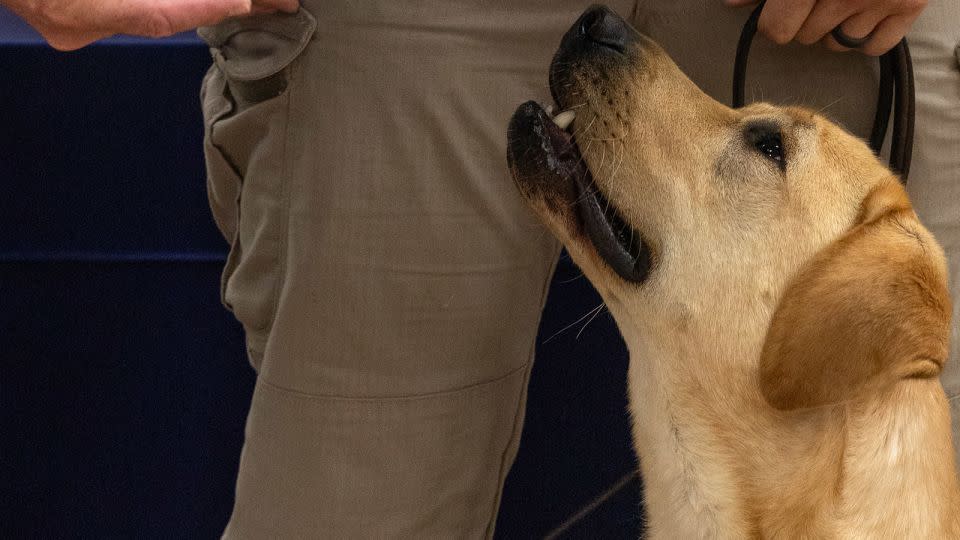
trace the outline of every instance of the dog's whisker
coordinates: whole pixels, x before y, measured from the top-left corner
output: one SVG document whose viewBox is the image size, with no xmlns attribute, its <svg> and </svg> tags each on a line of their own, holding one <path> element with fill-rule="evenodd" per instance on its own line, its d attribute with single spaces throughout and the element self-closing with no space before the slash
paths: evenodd
<svg viewBox="0 0 960 540">
<path fill-rule="evenodd" d="M 590 323 L 602 312 L 602 308 L 606 307 L 605 302 L 600 304 L 591 318 L 587 321 L 576 335 L 575 340 L 579 339 L 581 335 Z"/>
<path fill-rule="evenodd" d="M 616 176 L 625 159 L 626 150 L 622 141 L 619 146 L 620 150 L 619 155 L 619 160 L 616 167 L 613 171 L 611 175 L 608 176 L 609 184 L 613 184 L 616 180 Z"/>
<path fill-rule="evenodd" d="M 568 206 L 573 207 L 585 200 L 590 196 L 589 192 L 585 190 L 582 194 L 571 202 Z M 590 183 L 589 187 L 595 190 L 599 190 L 595 180 L 591 176 Z"/>
<path fill-rule="evenodd" d="M 597 168 L 597 172 L 598 174 L 602 174 L 603 170 L 603 166 L 605 162 L 606 154 L 605 146 L 601 148 L 601 158 L 599 164 Z"/>
<path fill-rule="evenodd" d="M 581 163 L 585 163 L 585 155 L 589 150 L 593 142 L 589 140 L 585 149 L 581 149 L 579 158 L 578 159 L 574 166 L 574 170 L 578 169 Z"/>
<path fill-rule="evenodd" d="M 597 114 L 594 114 L 592 119 L 583 128 L 575 129 L 572 135 L 573 138 L 576 139 L 581 135 L 587 132 L 592 127 L 595 122 L 597 118 Z"/>
<path fill-rule="evenodd" d="M 816 114 L 821 114 L 829 108 L 832 107 L 843 100 L 843 96 L 841 96 L 836 99 L 830 103 L 816 110 Z"/>
<path fill-rule="evenodd" d="M 541 344 L 545 344 L 552 340 L 564 332 L 592 315 L 595 315 L 601 309 L 606 305 L 603 301 L 599 305 L 593 308 L 586 313 L 575 321 L 564 327 L 549 337 L 544 340 Z"/>
<path fill-rule="evenodd" d="M 584 278 L 584 273 L 581 271 L 575 276 L 571 278 L 563 280 L 558 280 L 557 283 L 562 284 L 569 284 Z"/>
</svg>

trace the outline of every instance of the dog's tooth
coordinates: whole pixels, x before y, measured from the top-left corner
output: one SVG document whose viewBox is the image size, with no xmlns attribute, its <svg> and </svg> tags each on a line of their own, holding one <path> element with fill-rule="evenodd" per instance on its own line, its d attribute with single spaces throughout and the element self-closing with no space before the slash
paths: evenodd
<svg viewBox="0 0 960 540">
<path fill-rule="evenodd" d="M 565 131 L 572 123 L 575 118 L 575 111 L 571 110 L 567 110 L 559 113 L 553 117 L 553 122 L 559 127 Z"/>
<path fill-rule="evenodd" d="M 553 105 L 547 105 L 544 109 L 548 117 L 553 118 L 554 116 L 554 109 Z"/>
</svg>

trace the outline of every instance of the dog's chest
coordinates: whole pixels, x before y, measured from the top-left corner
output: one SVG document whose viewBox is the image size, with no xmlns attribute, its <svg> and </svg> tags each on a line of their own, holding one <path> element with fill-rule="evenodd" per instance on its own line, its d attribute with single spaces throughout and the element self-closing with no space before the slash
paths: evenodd
<svg viewBox="0 0 960 540">
<path fill-rule="evenodd" d="M 747 523 L 741 519 L 743 504 L 728 462 L 734 458 L 724 446 L 718 443 L 713 427 L 706 421 L 693 417 L 673 404 L 676 397 L 668 395 L 663 387 L 656 384 L 653 377 L 631 377 L 631 406 L 635 443 L 641 459 L 645 490 L 645 502 L 648 510 L 649 538 L 747 538 Z"/>
</svg>

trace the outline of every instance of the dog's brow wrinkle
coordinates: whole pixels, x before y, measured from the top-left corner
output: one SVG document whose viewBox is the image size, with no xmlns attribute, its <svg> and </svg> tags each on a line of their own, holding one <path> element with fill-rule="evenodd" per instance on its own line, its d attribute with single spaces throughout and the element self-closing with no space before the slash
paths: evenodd
<svg viewBox="0 0 960 540">
<path fill-rule="evenodd" d="M 903 232 L 912 237 L 916 240 L 922 251 L 925 255 L 927 252 L 925 243 L 917 231 L 908 227 L 907 225 L 903 223 L 900 216 L 894 216 L 893 221 Z"/>
</svg>

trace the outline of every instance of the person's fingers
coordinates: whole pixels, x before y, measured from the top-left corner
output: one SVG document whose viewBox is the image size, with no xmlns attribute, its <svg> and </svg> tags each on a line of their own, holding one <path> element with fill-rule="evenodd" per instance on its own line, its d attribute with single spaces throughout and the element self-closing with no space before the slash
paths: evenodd
<svg viewBox="0 0 960 540">
<path fill-rule="evenodd" d="M 279 11 L 294 12 L 299 8 L 299 0 L 183 0 L 99 0 L 91 1 L 57 0 L 45 0 L 41 2 L 8 0 L 9 7 L 35 28 L 52 47 L 61 50 L 75 50 L 100 39 L 119 33 L 151 37 L 161 37 L 192 29 L 198 26 L 211 25 L 230 17 Z"/>
<path fill-rule="evenodd" d="M 120 33 L 148 37 L 164 37 L 201 26 L 214 24 L 228 17 L 250 14 L 252 9 L 251 0 L 155 0 L 150 2 L 103 1 L 84 6 L 60 4 L 48 10 L 42 21 L 35 26 L 48 43 L 56 49 L 66 51 L 78 49 L 95 41 Z"/>
<path fill-rule="evenodd" d="M 779 44 L 785 44 L 791 41 L 808 16 L 815 4 L 816 0 L 768 0 L 763 9 L 758 21 L 758 31 L 773 41 Z"/>
<path fill-rule="evenodd" d="M 100 37 L 106 37 L 111 34 L 83 28 L 73 23 L 75 19 L 72 13 L 67 13 L 60 5 L 53 1 L 43 2 L 29 2 L 21 0 L 8 0 L 2 4 L 25 21 L 44 38 L 49 45 L 58 50 L 67 51 L 78 49 L 94 41 Z"/>
<path fill-rule="evenodd" d="M 850 38 L 859 39 L 869 36 L 885 17 L 883 13 L 875 10 L 867 10 L 851 16 L 838 25 L 842 33 Z"/>
<path fill-rule="evenodd" d="M 837 52 L 848 52 L 854 50 L 839 44 L 829 33 L 823 37 L 821 41 L 822 45 L 831 50 Z"/>
<path fill-rule="evenodd" d="M 849 2 L 834 0 L 820 0 L 814 7 L 807 18 L 797 32 L 795 38 L 798 42 L 809 45 L 818 42 L 835 27 L 856 13 L 855 7 Z"/>
<path fill-rule="evenodd" d="M 838 25 L 843 33 L 847 36 L 854 39 L 863 38 L 870 35 L 871 42 L 873 38 L 872 34 L 878 25 L 883 20 L 883 16 L 880 12 L 871 10 L 855 14 Z M 829 31 L 823 36 L 822 41 L 825 46 L 831 50 L 843 52 L 851 50 L 845 46 L 839 44 Z"/>
<path fill-rule="evenodd" d="M 923 11 L 927 4 L 927 0 L 903 0 L 897 3 L 897 10 L 878 24 L 870 41 L 860 49 L 866 54 L 876 56 L 881 55 L 897 45 L 910 30 L 914 21 Z"/>
<path fill-rule="evenodd" d="M 100 32 L 88 33 L 86 32 L 80 33 L 73 31 L 65 32 L 57 30 L 50 30 L 37 28 L 39 33 L 50 46 L 57 50 L 66 52 L 79 49 L 96 41 L 112 36 L 114 33 L 106 33 Z"/>
<path fill-rule="evenodd" d="M 124 33 L 152 37 L 163 37 L 202 26 L 215 24 L 226 18 L 250 14 L 252 7 L 251 0 L 155 0 L 151 2 L 109 2 L 108 12 L 103 14 L 102 20 L 108 21 L 109 29 L 116 33 Z"/>
<path fill-rule="evenodd" d="M 113 31 L 153 37 L 166 36 L 198 27 L 215 24 L 226 18 L 258 13 L 269 13 L 277 11 L 294 12 L 299 8 L 299 0 L 213 0 L 156 0 L 151 3 L 138 2 L 120 3 L 127 12 L 119 11 L 113 18 L 118 21 Z"/>
<path fill-rule="evenodd" d="M 878 24 L 871 39 L 860 50 L 866 54 L 873 56 L 879 56 L 896 46 L 909 31 L 916 16 L 914 15 L 901 15 L 899 16 L 892 16 L 885 19 Z"/>
</svg>

